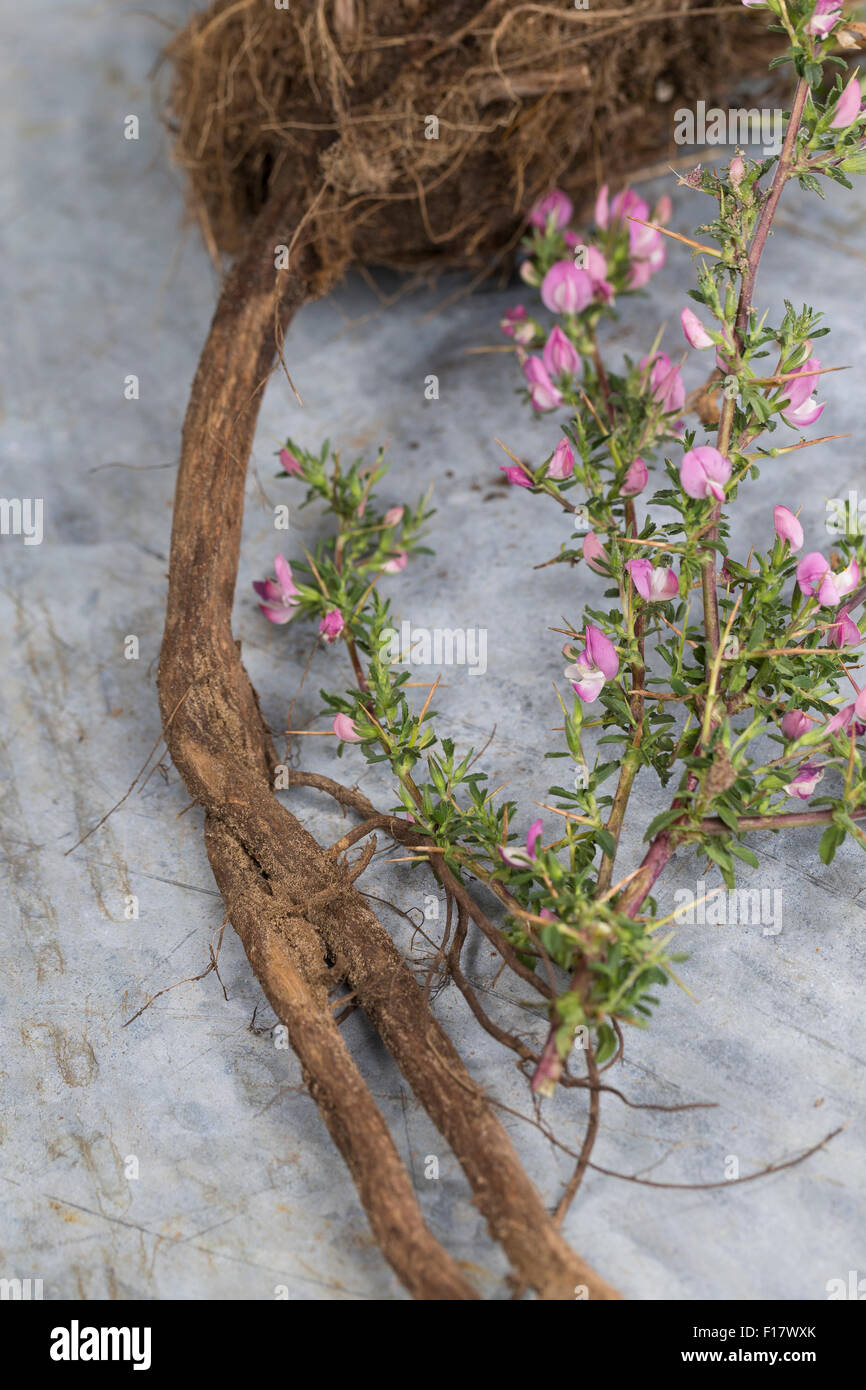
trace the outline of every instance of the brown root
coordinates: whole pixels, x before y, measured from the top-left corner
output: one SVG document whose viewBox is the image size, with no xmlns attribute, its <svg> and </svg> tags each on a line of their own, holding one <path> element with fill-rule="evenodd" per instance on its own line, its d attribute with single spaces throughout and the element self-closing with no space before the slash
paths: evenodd
<svg viewBox="0 0 866 1390">
<path fill-rule="evenodd" d="M 389 936 L 339 865 L 277 800 L 271 787 L 276 755 L 231 631 L 246 470 L 261 396 L 283 331 L 293 312 L 313 293 L 318 268 L 309 248 L 297 256 L 293 272 L 274 271 L 273 244 L 288 241 L 291 230 L 284 174 L 225 283 L 195 379 L 185 422 L 175 501 L 166 625 L 158 677 L 166 743 L 191 796 L 207 811 L 207 851 L 228 912 L 263 988 L 287 1030 L 321 1114 L 350 1169 L 382 1251 L 411 1292 L 426 1298 L 475 1296 L 454 1263 L 426 1231 L 411 1188 L 380 1115 L 346 1051 L 328 1005 L 328 959 L 338 959 L 349 987 L 378 1030 L 412 1089 L 458 1157 L 493 1236 L 502 1244 L 517 1275 L 546 1299 L 573 1299 L 580 1284 L 600 1300 L 619 1296 L 563 1242 L 491 1105 L 472 1079 Z"/>
<path fill-rule="evenodd" d="M 653 0 L 609 0 L 580 11 L 569 4 L 503 0 L 295 0 L 287 11 L 262 0 L 216 0 L 181 31 L 167 50 L 173 70 L 169 120 L 175 157 L 188 175 L 193 205 L 213 254 L 236 251 L 284 170 L 292 174 L 288 221 L 314 249 L 325 277 L 331 281 L 349 263 L 405 267 L 454 265 L 486 268 L 514 242 L 525 208 L 556 184 L 583 198 L 601 181 L 634 168 L 671 145 L 673 106 L 717 95 L 732 72 L 765 70 L 766 49 L 728 0 L 685 0 L 675 7 Z"/>
</svg>

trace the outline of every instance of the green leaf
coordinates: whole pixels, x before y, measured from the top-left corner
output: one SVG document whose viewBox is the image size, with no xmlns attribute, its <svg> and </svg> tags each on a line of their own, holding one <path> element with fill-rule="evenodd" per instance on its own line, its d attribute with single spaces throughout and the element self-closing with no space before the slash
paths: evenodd
<svg viewBox="0 0 866 1390">
<path fill-rule="evenodd" d="M 826 866 L 832 862 L 837 849 L 845 838 L 845 832 L 835 825 L 829 825 L 822 835 L 819 844 L 819 857 Z"/>
</svg>

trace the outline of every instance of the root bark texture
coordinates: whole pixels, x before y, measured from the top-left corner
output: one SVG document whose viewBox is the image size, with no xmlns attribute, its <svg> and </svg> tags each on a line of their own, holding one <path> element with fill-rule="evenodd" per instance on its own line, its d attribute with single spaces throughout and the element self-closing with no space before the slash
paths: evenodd
<svg viewBox="0 0 866 1390">
<path fill-rule="evenodd" d="M 349 1168 L 378 1244 L 406 1288 L 418 1299 L 474 1299 L 479 1295 L 424 1223 L 411 1181 L 382 1117 L 334 1021 L 327 993 L 334 979 L 328 963 L 338 959 L 345 979 L 427 1113 L 454 1152 L 473 1190 L 475 1203 L 519 1278 L 545 1299 L 572 1300 L 583 1286 L 594 1299 L 617 1298 L 616 1292 L 575 1254 L 560 1236 L 491 1105 L 468 1072 L 393 942 L 335 857 L 326 853 L 272 792 L 277 756 L 231 630 L 246 473 L 261 398 L 286 327 L 297 309 L 321 287 L 318 267 L 307 250 L 290 271 L 274 270 L 275 246 L 292 243 L 286 209 L 293 204 L 286 188 L 274 190 L 225 282 L 192 388 L 184 429 L 175 501 L 166 624 L 159 673 L 159 689 L 166 743 L 189 792 L 206 812 L 206 848 L 230 918 L 273 1010 L 285 1026 L 323 1120 Z"/>
</svg>

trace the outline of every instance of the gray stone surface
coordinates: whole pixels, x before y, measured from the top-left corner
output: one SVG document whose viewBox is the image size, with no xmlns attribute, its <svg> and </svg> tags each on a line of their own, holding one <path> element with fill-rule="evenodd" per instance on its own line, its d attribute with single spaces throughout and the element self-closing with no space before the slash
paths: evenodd
<svg viewBox="0 0 866 1390">
<path fill-rule="evenodd" d="M 199 980 L 223 916 L 201 842 L 201 816 L 166 762 L 74 855 L 65 851 L 121 797 L 160 733 L 154 682 L 161 630 L 174 468 L 186 396 L 217 288 L 195 231 L 183 228 L 181 179 L 168 166 L 147 76 L 162 41 L 187 8 L 170 0 L 133 4 L 3 0 L 2 163 L 2 495 L 45 498 L 44 544 L 0 540 L 0 827 L 4 852 L 0 981 L 0 1274 L 43 1278 L 46 1297 L 270 1299 L 282 1284 L 294 1299 L 404 1297 L 373 1244 L 349 1178 L 300 1083 L 298 1064 L 262 1030 L 274 1022 L 233 933 L 225 933 L 219 972 Z M 650 1030 L 629 1035 L 627 1060 L 608 1077 L 637 1102 L 715 1101 L 717 1108 L 667 1115 L 606 1098 L 596 1160 L 608 1169 L 681 1184 L 721 1180 L 730 1154 L 745 1172 L 796 1154 L 841 1124 L 845 1131 L 805 1165 L 749 1185 L 704 1191 L 655 1190 L 591 1172 L 566 1225 L 572 1243 L 630 1298 L 823 1298 L 827 1279 L 866 1268 L 863 1234 L 863 858 L 847 845 L 827 869 L 806 833 L 762 839 L 762 868 L 747 881 L 783 891 L 784 931 L 774 938 L 749 925 L 684 930 L 686 993 L 671 986 Z M 306 408 L 275 377 L 265 400 L 250 483 L 235 627 L 270 721 L 282 729 L 314 638 L 311 631 L 272 629 L 257 616 L 248 582 L 269 569 L 276 546 L 270 505 L 293 496 L 274 476 L 273 452 L 287 431 L 311 445 L 327 434 L 347 451 L 372 450 L 388 437 L 394 466 L 384 494 L 396 502 L 435 482 L 434 555 L 389 582 L 398 614 L 421 626 L 486 626 L 490 666 L 483 680 L 453 669 L 438 700 L 442 724 L 477 746 L 498 725 L 486 766 L 532 809 L 557 766 L 541 762 L 562 660 L 547 623 L 578 615 L 594 583 L 588 573 L 530 568 L 556 551 L 564 524 L 553 508 L 498 485 L 496 435 L 540 459 L 556 439 L 553 422 L 533 425 L 516 396 L 516 367 L 502 355 L 467 356 L 466 348 L 498 342 L 497 320 L 518 289 L 460 299 L 430 316 L 458 281 L 384 305 L 356 278 L 299 317 L 287 350 Z M 820 303 L 835 331 L 825 355 L 854 369 L 826 378 L 823 426 L 855 437 L 769 466 L 737 511 L 737 551 L 766 540 L 773 502 L 801 503 L 811 547 L 825 546 L 824 499 L 861 485 L 865 185 L 820 202 L 791 192 L 761 275 L 761 298 L 776 308 L 785 292 Z M 359 1014 L 344 1030 L 407 1158 L 429 1223 L 492 1298 L 505 1296 L 502 1258 L 487 1238 L 458 1168 Z M 478 1080 L 524 1115 L 531 1109 L 522 1077 L 475 1026 L 453 988 L 435 1002 Z M 648 301 L 631 302 L 612 337 L 627 351 L 645 351 L 662 316 L 674 351 L 687 255 L 672 254 Z M 523 1157 L 552 1201 L 572 1165 L 528 1125 L 506 1119 Z M 416 908 L 430 885 L 384 852 L 362 881 L 367 892 Z M 318 652 L 293 714 L 296 728 L 315 723 L 319 688 L 349 681 L 343 654 Z M 639 781 L 622 869 L 639 858 L 641 827 L 662 803 L 650 780 Z M 506 1023 L 538 1031 L 522 991 L 499 982 L 486 998 Z M 299 794 L 291 804 L 325 843 L 345 824 L 327 803 Z M 561 1135 L 579 1143 L 585 1102 L 572 1096 L 548 1107 Z M 696 861 L 682 853 L 658 896 L 671 907 L 676 887 L 695 888 Z M 385 805 L 394 794 L 348 749 L 343 768 Z M 488 987 L 497 968 L 486 945 L 472 943 L 471 977 Z M 383 905 L 384 919 L 409 955 L 425 954 L 402 917 Z M 696 197 L 677 194 L 675 226 L 688 231 L 703 212 Z M 331 768 L 332 745 L 304 740 L 304 766 Z M 319 519 L 299 515 L 287 552 L 315 537 Z M 141 140 L 122 139 L 126 114 L 141 116 Z M 441 400 L 423 401 L 427 373 L 440 375 Z M 141 400 L 123 400 L 126 374 L 140 376 Z M 424 1158 L 439 1155 L 440 1181 L 424 1180 Z M 123 659 L 126 635 L 139 636 L 140 660 Z M 153 994 L 172 985 L 137 1021 L 122 1026 Z M 127 894 L 139 898 L 139 919 L 124 918 Z"/>
</svg>

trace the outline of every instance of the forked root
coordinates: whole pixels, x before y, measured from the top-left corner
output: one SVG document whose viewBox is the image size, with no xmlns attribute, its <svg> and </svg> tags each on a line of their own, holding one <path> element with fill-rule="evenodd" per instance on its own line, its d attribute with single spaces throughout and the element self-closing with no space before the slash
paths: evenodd
<svg viewBox="0 0 866 1390">
<path fill-rule="evenodd" d="M 493 1236 L 502 1244 L 518 1277 L 546 1299 L 572 1300 L 583 1287 L 593 1299 L 619 1296 L 564 1243 L 487 1099 L 472 1079 L 385 929 L 335 863 L 272 794 L 272 770 L 277 758 L 231 632 L 231 610 L 237 571 L 245 477 L 262 392 L 273 365 L 276 342 L 296 309 L 309 297 L 317 269 L 301 251 L 295 270 L 274 272 L 274 246 L 290 242 L 278 189 L 266 205 L 224 286 L 194 382 L 185 423 L 175 502 L 166 626 L 158 678 L 166 743 L 189 792 L 207 813 L 206 842 L 215 877 L 254 971 L 288 1034 L 329 1132 L 346 1160 L 380 1247 L 404 1284 L 417 1298 L 477 1298 L 457 1266 L 429 1234 L 384 1121 L 347 1051 L 329 1010 L 325 966 L 328 955 L 344 962 L 346 978 L 419 1100 L 456 1154 Z M 329 887 L 336 891 L 316 904 L 310 901 Z"/>
</svg>

